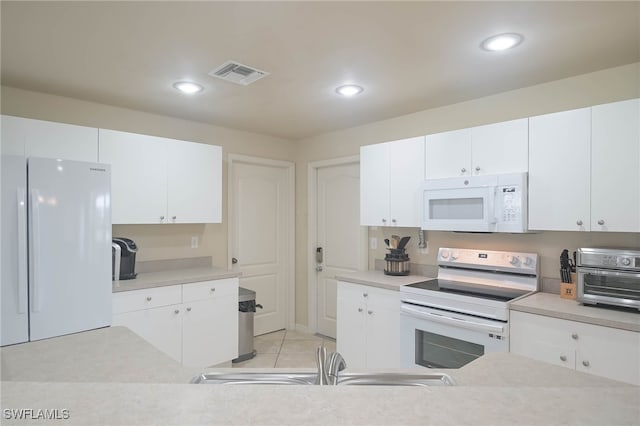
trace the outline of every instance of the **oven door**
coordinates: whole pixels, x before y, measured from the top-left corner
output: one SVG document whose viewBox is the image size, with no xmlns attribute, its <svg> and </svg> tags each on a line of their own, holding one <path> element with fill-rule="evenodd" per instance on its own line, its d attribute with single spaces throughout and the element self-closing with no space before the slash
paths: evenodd
<svg viewBox="0 0 640 426">
<path fill-rule="evenodd" d="M 458 368 L 472 361 L 489 352 L 508 352 L 509 348 L 508 337 L 509 333 L 508 323 L 430 308 L 426 307 L 403 303 L 401 307 L 401 359 L 402 367 L 407 368 L 418 366 L 433 368 Z"/>
<path fill-rule="evenodd" d="M 613 305 L 640 309 L 640 273 L 632 272 L 605 270 L 593 268 L 581 267 L 577 270 L 578 276 L 578 292 L 577 297 L 578 301 L 585 303 L 601 303 Z"/>
</svg>

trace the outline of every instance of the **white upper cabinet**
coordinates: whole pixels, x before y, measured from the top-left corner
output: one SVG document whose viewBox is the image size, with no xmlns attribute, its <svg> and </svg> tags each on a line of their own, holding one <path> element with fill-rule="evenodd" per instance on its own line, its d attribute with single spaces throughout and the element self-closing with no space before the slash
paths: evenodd
<svg viewBox="0 0 640 426">
<path fill-rule="evenodd" d="M 419 188 L 424 179 L 424 137 L 417 137 L 408 139 L 360 147 L 360 168 L 361 172 L 360 187 L 360 224 L 364 226 L 389 226 L 420 227 L 420 200 Z"/>
<path fill-rule="evenodd" d="M 168 160 L 167 166 L 168 186 L 168 217 L 171 222 L 182 223 L 221 223 L 222 171 L 222 147 L 203 144 L 170 140 L 167 146 Z"/>
<path fill-rule="evenodd" d="M 425 166 L 426 178 L 430 179 L 470 175 L 471 171 L 471 143 L 472 133 L 470 128 L 436 134 L 426 136 L 425 159 Z"/>
<path fill-rule="evenodd" d="M 472 175 L 478 175 L 524 172 L 528 171 L 528 120 L 526 118 L 481 126 L 472 128 L 471 161 Z"/>
<path fill-rule="evenodd" d="M 29 157 L 59 158 L 69 160 L 98 162 L 98 129 L 61 123 L 7 116 L 2 116 L 3 134 L 3 153 L 22 154 Z"/>
<path fill-rule="evenodd" d="M 640 232 L 640 98 L 626 101 L 594 106 L 592 110 L 591 186 L 591 231 L 626 232 Z"/>
<path fill-rule="evenodd" d="M 100 129 L 100 162 L 112 164 L 112 219 L 114 224 L 194 223 L 212 223 L 221 221 L 221 148 L 216 146 L 181 141 L 170 139 L 110 130 Z"/>
<path fill-rule="evenodd" d="M 529 185 L 529 228 L 537 230 L 619 232 L 640 232 L 640 100 L 635 99 L 530 118 Z"/>
<path fill-rule="evenodd" d="M 580 231 L 589 230 L 590 222 L 590 192 L 591 170 L 590 164 L 591 130 L 591 107 L 533 117 L 529 118 L 529 230 L 559 230 Z"/>
<path fill-rule="evenodd" d="M 525 118 L 431 135 L 426 136 L 425 161 L 427 179 L 463 176 L 523 172 L 528 171 L 528 119 Z"/>
</svg>

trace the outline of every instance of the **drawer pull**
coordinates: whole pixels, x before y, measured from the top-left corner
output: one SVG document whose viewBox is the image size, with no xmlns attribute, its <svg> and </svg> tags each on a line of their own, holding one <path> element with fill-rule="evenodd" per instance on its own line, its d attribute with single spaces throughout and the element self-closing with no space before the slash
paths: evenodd
<svg viewBox="0 0 640 426">
<path fill-rule="evenodd" d="M 150 296 L 146 297 L 147 302 L 148 301 L 151 301 L 153 299 L 151 298 L 153 297 Z"/>
<path fill-rule="evenodd" d="M 564 362 L 565 360 L 566 362 L 567 358 L 565 355 L 561 355 L 560 358 L 560 360 Z"/>
<path fill-rule="evenodd" d="M 192 309 L 191 307 L 187 307 L 186 309 L 189 313 Z"/>
<path fill-rule="evenodd" d="M 571 336 L 573 340 L 577 340 L 578 339 L 578 335 L 577 333 L 573 333 Z"/>
<path fill-rule="evenodd" d="M 358 312 L 363 312 L 363 309 L 362 308 L 358 308 Z"/>
<path fill-rule="evenodd" d="M 211 288 L 210 290 L 211 292 L 215 292 L 216 290 L 215 286 L 214 288 Z"/>
<path fill-rule="evenodd" d="M 589 361 L 585 360 L 582 362 L 583 366 L 588 367 L 589 367 L 590 364 Z"/>
<path fill-rule="evenodd" d="M 175 311 L 174 309 L 174 314 L 179 314 L 180 311 L 177 309 Z"/>
</svg>

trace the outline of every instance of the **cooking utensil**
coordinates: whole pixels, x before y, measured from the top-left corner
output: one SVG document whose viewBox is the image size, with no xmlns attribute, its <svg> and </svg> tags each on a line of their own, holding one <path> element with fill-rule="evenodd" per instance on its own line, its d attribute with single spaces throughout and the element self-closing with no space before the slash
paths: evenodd
<svg viewBox="0 0 640 426">
<path fill-rule="evenodd" d="M 410 238 L 409 236 L 406 236 L 401 238 L 398 244 L 398 249 L 404 249 L 408 242 L 409 242 Z"/>
<path fill-rule="evenodd" d="M 390 245 L 390 240 L 388 239 L 384 239 L 385 245 L 386 243 L 387 248 L 391 248 Z"/>
<path fill-rule="evenodd" d="M 398 248 L 398 244 L 400 240 L 400 237 L 396 235 L 392 235 L 390 240 L 391 246 L 391 248 L 395 249 Z"/>
</svg>

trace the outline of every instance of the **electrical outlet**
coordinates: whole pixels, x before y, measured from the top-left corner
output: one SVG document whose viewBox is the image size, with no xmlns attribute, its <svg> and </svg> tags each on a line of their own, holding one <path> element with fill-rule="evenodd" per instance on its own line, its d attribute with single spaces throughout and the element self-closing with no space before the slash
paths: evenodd
<svg viewBox="0 0 640 426">
<path fill-rule="evenodd" d="M 199 244 L 199 240 L 198 236 L 192 236 L 191 239 L 191 248 L 198 248 Z"/>
<path fill-rule="evenodd" d="M 424 246 L 423 248 L 419 248 L 418 250 L 420 254 L 428 254 L 429 252 L 429 246 L 428 241 L 424 241 Z"/>
<path fill-rule="evenodd" d="M 369 238 L 369 248 L 372 250 L 376 250 L 377 248 L 377 239 L 376 237 L 373 237 Z"/>
</svg>

